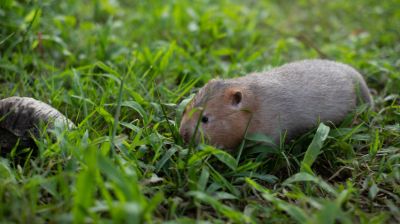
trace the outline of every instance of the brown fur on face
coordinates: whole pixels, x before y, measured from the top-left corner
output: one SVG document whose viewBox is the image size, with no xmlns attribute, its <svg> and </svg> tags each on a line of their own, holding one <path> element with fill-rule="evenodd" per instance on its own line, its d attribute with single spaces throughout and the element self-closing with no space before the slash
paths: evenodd
<svg viewBox="0 0 400 224">
<path fill-rule="evenodd" d="M 250 104 L 252 96 L 251 92 L 238 84 L 227 84 L 221 80 L 213 80 L 203 87 L 187 107 L 182 118 L 180 129 L 180 133 L 185 142 L 189 142 L 195 133 L 194 139 L 196 143 L 201 142 L 203 138 L 208 143 L 215 146 L 227 149 L 231 149 L 239 145 L 243 139 L 248 123 L 251 118 L 251 111 L 255 110 L 254 105 Z M 199 129 L 196 131 L 197 123 Z"/>
</svg>

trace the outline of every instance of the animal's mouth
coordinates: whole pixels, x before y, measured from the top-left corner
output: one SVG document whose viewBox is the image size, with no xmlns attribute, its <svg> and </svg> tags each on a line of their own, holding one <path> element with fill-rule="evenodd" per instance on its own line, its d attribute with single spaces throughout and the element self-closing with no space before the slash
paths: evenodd
<svg viewBox="0 0 400 224">
<path fill-rule="evenodd" d="M 189 132 L 190 131 L 188 131 L 184 128 L 181 127 L 179 133 L 180 131 L 180 136 L 181 136 L 184 142 L 185 143 L 189 143 L 191 136 Z"/>
<path fill-rule="evenodd" d="M 210 144 L 210 138 L 202 131 L 201 127 L 198 127 L 197 130 L 190 130 L 190 128 L 186 127 L 181 127 L 179 130 L 180 135 L 182 138 L 185 144 L 189 144 L 193 143 L 197 144 L 202 143 Z"/>
</svg>

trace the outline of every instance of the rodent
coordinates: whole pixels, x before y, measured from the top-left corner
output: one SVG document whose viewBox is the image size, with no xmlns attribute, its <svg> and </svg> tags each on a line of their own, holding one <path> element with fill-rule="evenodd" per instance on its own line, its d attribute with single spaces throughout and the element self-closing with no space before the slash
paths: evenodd
<svg viewBox="0 0 400 224">
<path fill-rule="evenodd" d="M 5 149 L 6 152 L 12 149 L 17 143 L 19 148 L 35 148 L 35 144 L 32 137 L 39 137 L 39 128 L 41 124 L 46 125 L 48 130 L 50 130 L 56 126 L 64 127 L 71 129 L 76 127 L 74 123 L 57 110 L 46 103 L 27 97 L 19 97 L 15 96 L 0 100 L 0 149 Z"/>
<path fill-rule="evenodd" d="M 179 132 L 185 142 L 189 142 L 195 132 L 194 140 L 198 143 L 204 139 L 207 143 L 223 149 L 233 149 L 241 143 L 244 137 L 246 129 L 248 134 L 255 133 L 260 133 L 271 137 L 276 144 L 280 141 L 281 133 L 286 133 L 286 141 L 292 139 L 312 129 L 320 122 L 330 122 L 338 124 L 362 102 L 373 106 L 372 98 L 366 83 L 361 74 L 349 65 L 327 60 L 314 59 L 289 63 L 266 72 L 252 73 L 242 77 L 224 80 L 218 79 L 211 80 L 203 87 L 199 91 L 185 109 L 181 120 Z"/>
</svg>

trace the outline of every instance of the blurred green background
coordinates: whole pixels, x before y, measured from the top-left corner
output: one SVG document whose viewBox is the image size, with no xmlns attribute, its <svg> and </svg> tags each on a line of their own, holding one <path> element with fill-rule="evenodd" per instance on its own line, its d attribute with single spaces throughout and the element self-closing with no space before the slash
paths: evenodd
<svg viewBox="0 0 400 224">
<path fill-rule="evenodd" d="M 192 222 L 196 220 L 208 220 L 212 223 L 274 222 L 343 223 L 374 223 L 399 221 L 400 139 L 398 95 L 400 91 L 400 0 L 354 0 L 244 1 L 212 0 L 194 1 L 172 0 L 166 1 L 90 0 L 0 0 L 0 99 L 15 95 L 33 97 L 54 106 L 79 125 L 78 129 L 67 133 L 58 133 L 55 141 L 48 136 L 37 140 L 39 155 L 15 164 L 16 152 L 0 160 L 0 218 L 6 222 L 73 222 L 77 223 L 122 222 Z M 350 128 L 350 124 L 330 135 L 317 162 L 316 176 L 300 176 L 301 181 L 286 178 L 299 172 L 299 164 L 309 141 L 301 142 L 286 146 L 276 155 L 259 154 L 237 161 L 219 149 L 206 148 L 200 153 L 182 144 L 177 134 L 181 101 L 214 77 L 224 78 L 241 76 L 250 72 L 267 70 L 285 63 L 306 58 L 325 58 L 350 64 L 363 74 L 372 90 L 376 106 L 375 112 L 360 112 L 355 118 L 357 126 Z M 264 188 L 246 178 L 257 180 Z M 297 184 L 306 180 L 311 182 Z"/>
</svg>

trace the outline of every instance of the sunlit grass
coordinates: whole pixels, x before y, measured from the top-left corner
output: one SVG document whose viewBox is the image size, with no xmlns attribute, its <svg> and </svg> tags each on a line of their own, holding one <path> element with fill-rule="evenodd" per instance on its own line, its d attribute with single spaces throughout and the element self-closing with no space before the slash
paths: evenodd
<svg viewBox="0 0 400 224">
<path fill-rule="evenodd" d="M 52 105 L 77 124 L 77 128 L 68 132 L 57 130 L 36 140 L 37 152 L 21 153 L 14 151 L 0 159 L 0 218 L 6 222 L 31 223 L 55 222 L 96 223 L 104 222 L 123 223 L 208 221 L 212 223 L 338 223 L 371 223 L 400 222 L 400 108 L 399 104 L 400 76 L 400 25 L 399 2 L 394 0 L 384 1 L 177 1 L 76 1 L 25 1 L 8 0 L 0 2 L 0 98 L 17 95 L 33 97 Z M 266 136 L 247 136 L 243 151 L 227 152 L 207 145 L 185 146 L 178 135 L 179 123 L 187 98 L 212 77 L 236 77 L 250 72 L 266 70 L 293 60 L 322 57 L 347 63 L 359 70 L 365 77 L 374 94 L 375 109 L 371 110 L 361 107 L 338 127 L 321 125 L 295 141 L 277 146 L 258 144 L 270 142 Z"/>
</svg>

